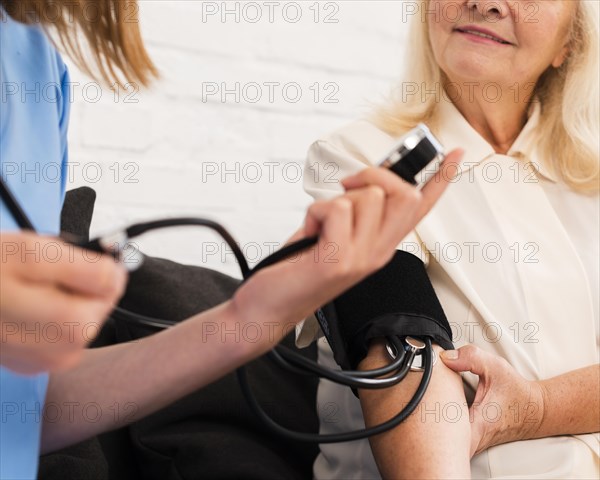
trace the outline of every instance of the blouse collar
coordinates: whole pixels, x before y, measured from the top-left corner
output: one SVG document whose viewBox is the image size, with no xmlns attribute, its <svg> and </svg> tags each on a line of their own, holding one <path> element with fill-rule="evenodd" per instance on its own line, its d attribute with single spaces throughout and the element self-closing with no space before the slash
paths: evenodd
<svg viewBox="0 0 600 480">
<path fill-rule="evenodd" d="M 436 121 L 433 128 L 434 132 L 444 146 L 449 150 L 456 148 L 461 148 L 465 150 L 465 154 L 460 166 L 460 172 L 466 172 L 492 156 L 497 155 L 493 148 L 467 121 L 452 102 L 447 99 L 441 99 L 436 114 Z M 528 110 L 528 120 L 506 155 L 515 158 L 522 158 L 534 168 L 538 174 L 552 182 L 556 182 L 556 178 L 547 165 L 539 156 L 539 150 L 535 147 L 537 135 L 536 131 L 539 124 L 541 113 L 541 106 L 538 100 L 534 99 Z"/>
</svg>

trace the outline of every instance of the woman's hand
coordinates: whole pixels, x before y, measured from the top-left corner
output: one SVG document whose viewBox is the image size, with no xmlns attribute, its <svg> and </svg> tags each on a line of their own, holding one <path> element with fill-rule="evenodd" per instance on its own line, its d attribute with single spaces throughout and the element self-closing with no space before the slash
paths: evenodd
<svg viewBox="0 0 600 480">
<path fill-rule="evenodd" d="M 77 362 L 86 346 L 98 333 L 102 324 L 124 290 L 126 279 L 126 273 L 123 267 L 107 257 L 87 253 L 56 238 L 43 237 L 24 232 L 0 234 L 2 261 L 0 271 L 0 325 L 1 337 L 0 364 L 19 373 L 31 374 L 70 367 Z"/>
<path fill-rule="evenodd" d="M 318 245 L 298 256 L 260 271 L 238 290 L 233 300 L 243 321 L 272 322 L 274 335 L 263 345 L 266 350 L 284 334 L 286 329 L 309 315 L 321 306 L 370 274 L 384 266 L 392 257 L 398 244 L 402 241 L 433 206 L 455 175 L 463 151 L 455 150 L 449 155 L 437 175 L 420 191 L 413 187 L 389 170 L 381 168 L 368 168 L 342 182 L 346 190 L 345 194 L 328 201 L 317 201 L 308 210 L 303 228 L 295 234 L 292 240 L 319 235 Z"/>
<path fill-rule="evenodd" d="M 545 390 L 540 382 L 525 380 L 505 359 L 468 344 L 457 350 L 442 352 L 441 357 L 447 366 L 457 372 L 472 372 L 480 377 L 474 401 L 469 410 L 471 425 L 471 456 L 479 453 L 494 445 L 532 438 L 536 438 L 545 413 Z"/>
</svg>

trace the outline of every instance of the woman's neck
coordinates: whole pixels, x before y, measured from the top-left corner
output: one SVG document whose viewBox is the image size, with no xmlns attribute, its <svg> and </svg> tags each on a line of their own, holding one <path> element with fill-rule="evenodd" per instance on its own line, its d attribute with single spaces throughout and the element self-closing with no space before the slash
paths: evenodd
<svg viewBox="0 0 600 480">
<path fill-rule="evenodd" d="M 501 154 L 506 154 L 517 138 L 527 121 L 527 113 L 531 95 L 523 99 L 515 99 L 514 91 L 507 89 L 503 90 L 499 101 L 492 102 L 486 99 L 486 94 L 485 90 L 469 87 L 466 83 L 464 88 L 470 88 L 470 95 L 460 97 L 454 100 L 454 105 L 477 132 L 493 147 L 495 152 Z"/>
</svg>

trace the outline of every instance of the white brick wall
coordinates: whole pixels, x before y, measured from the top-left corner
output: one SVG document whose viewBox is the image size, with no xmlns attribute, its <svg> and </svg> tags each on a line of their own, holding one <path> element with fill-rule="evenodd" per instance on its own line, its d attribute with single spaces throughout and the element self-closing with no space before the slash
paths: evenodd
<svg viewBox="0 0 600 480">
<path fill-rule="evenodd" d="M 204 2 L 200 1 L 140 0 L 141 26 L 150 51 L 163 76 L 149 91 L 122 90 L 116 94 L 105 88 L 101 93 L 82 74 L 71 68 L 75 97 L 72 107 L 70 138 L 71 179 L 69 188 L 87 184 L 98 190 L 98 197 L 92 234 L 142 219 L 160 218 L 165 215 L 195 215 L 215 218 L 230 230 L 252 260 L 268 254 L 274 243 L 283 242 L 302 221 L 303 212 L 311 199 L 302 192 L 301 169 L 308 146 L 315 138 L 360 116 L 369 109 L 369 103 L 380 99 L 400 72 L 406 27 L 402 1 Z M 239 275 L 233 258 L 214 235 L 192 229 L 150 236 L 138 243 L 149 253 L 196 265 L 202 263 L 230 274 Z M 238 82 L 240 98 L 231 93 L 221 98 L 222 85 L 233 90 Z"/>
</svg>

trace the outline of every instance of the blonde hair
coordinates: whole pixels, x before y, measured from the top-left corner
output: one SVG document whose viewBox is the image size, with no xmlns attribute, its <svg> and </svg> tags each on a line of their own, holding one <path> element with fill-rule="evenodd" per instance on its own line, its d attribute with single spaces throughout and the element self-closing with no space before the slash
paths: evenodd
<svg viewBox="0 0 600 480">
<path fill-rule="evenodd" d="M 8 15 L 15 20 L 27 24 L 41 24 L 45 29 L 57 34 L 58 42 L 81 70 L 93 77 L 111 84 L 115 82 L 123 84 L 123 78 L 127 81 L 148 85 L 153 77 L 157 77 L 157 71 L 144 46 L 140 33 L 138 15 L 138 5 L 136 0 L 0 0 L 0 3 Z M 80 40 L 83 36 L 85 43 Z"/>
<path fill-rule="evenodd" d="M 571 26 L 570 51 L 568 58 L 559 69 L 550 67 L 537 82 L 534 93 L 541 103 L 542 113 L 537 131 L 537 144 L 542 157 L 550 160 L 548 167 L 573 189 L 583 193 L 595 193 L 599 191 L 600 143 L 600 103 L 599 1 L 578 0 L 577 10 Z M 407 63 L 410 67 L 410 72 L 400 86 L 396 87 L 386 104 L 378 108 L 373 120 L 381 128 L 393 135 L 400 135 L 421 122 L 435 123 L 435 116 L 439 95 L 406 95 L 406 85 L 414 85 L 423 91 L 436 92 L 444 82 L 444 74 L 436 62 L 430 41 L 428 23 L 416 15 L 409 36 L 410 45 L 422 45 L 421 49 L 412 49 L 408 54 Z M 420 0 L 420 6 L 425 12 L 429 0 Z"/>
</svg>

